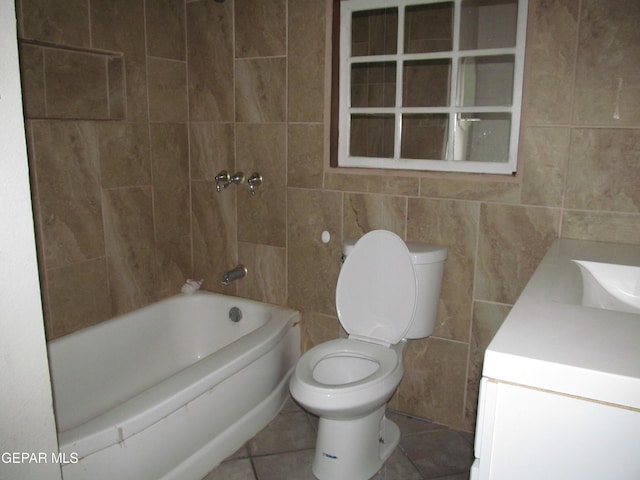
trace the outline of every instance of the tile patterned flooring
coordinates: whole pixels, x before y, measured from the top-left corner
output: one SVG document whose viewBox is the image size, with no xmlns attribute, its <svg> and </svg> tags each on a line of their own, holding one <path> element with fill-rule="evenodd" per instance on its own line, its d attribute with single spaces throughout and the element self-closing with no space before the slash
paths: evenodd
<svg viewBox="0 0 640 480">
<path fill-rule="evenodd" d="M 317 418 L 301 409 L 291 398 L 277 417 L 243 447 L 206 476 L 203 480 L 315 480 L 311 467 L 315 443 Z M 387 416 L 399 425 L 402 435 L 400 444 L 380 471 L 374 476 L 372 480 L 468 480 L 470 467 L 473 460 L 473 434 L 461 432 L 389 411 Z"/>
</svg>

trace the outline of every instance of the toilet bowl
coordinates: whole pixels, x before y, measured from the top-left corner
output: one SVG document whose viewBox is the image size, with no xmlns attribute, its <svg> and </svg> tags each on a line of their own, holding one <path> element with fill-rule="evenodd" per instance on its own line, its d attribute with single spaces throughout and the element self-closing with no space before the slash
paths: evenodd
<svg viewBox="0 0 640 480">
<path fill-rule="evenodd" d="M 406 342 L 400 342 L 391 348 L 357 340 L 337 339 L 323 343 L 312 349 L 298 361 L 295 372 L 296 381 L 290 382 L 290 390 L 293 397 L 310 412 L 322 418 L 343 419 L 362 416 L 372 412 L 376 408 L 385 404 L 395 391 L 403 375 L 402 354 Z"/>
<path fill-rule="evenodd" d="M 290 383 L 292 397 L 302 406 L 319 417 L 318 435 L 312 469 L 315 476 L 321 480 L 364 480 L 374 476 L 399 443 L 400 429 L 385 417 L 386 404 L 400 383 L 403 373 L 402 357 L 407 338 L 423 338 L 433 332 L 446 249 L 417 243 L 407 245 L 400 237 L 388 231 L 378 230 L 365 235 L 354 244 L 347 241 L 345 250 L 346 258 L 336 286 L 336 304 L 339 320 L 350 337 L 328 341 L 314 347 L 300 357 Z"/>
</svg>

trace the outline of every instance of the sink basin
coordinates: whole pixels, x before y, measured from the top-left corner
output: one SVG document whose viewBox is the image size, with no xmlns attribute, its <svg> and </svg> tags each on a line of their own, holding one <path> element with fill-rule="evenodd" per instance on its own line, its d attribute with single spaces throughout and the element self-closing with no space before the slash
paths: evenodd
<svg viewBox="0 0 640 480">
<path fill-rule="evenodd" d="M 579 266 L 582 277 L 583 288 L 582 297 L 582 305 L 590 307 L 640 314 L 640 267 L 580 260 L 571 260 Z"/>
</svg>

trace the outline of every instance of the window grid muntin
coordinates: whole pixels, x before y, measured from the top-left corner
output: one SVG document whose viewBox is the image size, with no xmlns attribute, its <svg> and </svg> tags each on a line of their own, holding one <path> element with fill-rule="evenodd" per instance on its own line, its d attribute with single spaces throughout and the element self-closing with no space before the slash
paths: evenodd
<svg viewBox="0 0 640 480">
<path fill-rule="evenodd" d="M 351 114 L 393 114 L 395 118 L 394 159 L 382 159 L 354 157 L 349 156 L 350 135 L 339 134 L 339 166 L 375 167 L 420 170 L 436 170 L 493 173 L 511 173 L 515 172 L 521 95 L 527 0 L 518 0 L 516 34 L 516 47 L 508 47 L 459 50 L 462 0 L 350 0 L 348 8 L 342 8 L 341 53 L 339 132 L 348 132 Z M 512 106 L 475 106 L 457 107 L 457 97 L 461 80 L 458 73 L 461 58 L 513 55 L 514 59 Z M 453 160 L 453 154 L 456 118 L 464 113 L 511 113 L 511 127 L 508 145 L 509 161 L 504 163 L 490 162 L 462 162 Z M 404 54 L 405 12 L 407 7 L 414 5 L 439 4 L 451 3 L 454 7 L 452 38 L 453 50 Z M 432 59 L 451 59 L 450 98 L 448 107 L 402 107 L 404 61 L 431 60 Z M 398 7 L 397 54 L 351 56 L 351 13 L 358 11 L 366 11 Z M 449 130 L 447 134 L 447 153 L 445 159 L 421 160 L 401 158 L 403 114 L 444 113 L 449 114 Z M 350 74 L 352 63 L 396 62 L 396 107 L 373 108 L 351 107 L 350 87 Z"/>
</svg>

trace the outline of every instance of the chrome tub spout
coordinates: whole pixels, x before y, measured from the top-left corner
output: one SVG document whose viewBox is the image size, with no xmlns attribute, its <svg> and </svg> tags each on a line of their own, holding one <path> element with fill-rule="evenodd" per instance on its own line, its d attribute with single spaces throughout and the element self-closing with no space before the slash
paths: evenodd
<svg viewBox="0 0 640 480">
<path fill-rule="evenodd" d="M 247 275 L 247 269 L 244 265 L 240 264 L 239 265 L 223 274 L 221 279 L 221 283 L 226 286 L 230 285 L 234 281 L 243 278 Z"/>
</svg>

